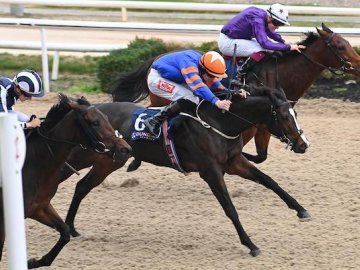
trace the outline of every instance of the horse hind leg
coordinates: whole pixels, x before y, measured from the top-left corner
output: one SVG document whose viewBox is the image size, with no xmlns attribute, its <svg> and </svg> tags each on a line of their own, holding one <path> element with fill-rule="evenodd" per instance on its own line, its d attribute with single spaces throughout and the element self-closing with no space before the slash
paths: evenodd
<svg viewBox="0 0 360 270">
<path fill-rule="evenodd" d="M 250 238 L 245 231 L 240 222 L 240 220 L 236 210 L 232 202 L 224 181 L 223 174 L 219 171 L 212 170 L 208 170 L 205 172 L 200 174 L 201 178 L 202 178 L 207 182 L 213 193 L 222 207 L 226 215 L 232 222 L 236 229 L 240 239 L 241 243 L 250 249 L 250 254 L 255 257 L 261 254 L 260 249 L 252 242 Z"/>
<path fill-rule="evenodd" d="M 60 234 L 60 238 L 50 251 L 46 254 L 40 259 L 31 258 L 28 262 L 28 267 L 29 269 L 41 267 L 46 266 L 50 266 L 55 259 L 63 248 L 70 240 L 70 231 L 69 227 L 60 217 L 51 204 L 39 211 L 34 215 L 28 217 L 57 230 Z"/>
</svg>

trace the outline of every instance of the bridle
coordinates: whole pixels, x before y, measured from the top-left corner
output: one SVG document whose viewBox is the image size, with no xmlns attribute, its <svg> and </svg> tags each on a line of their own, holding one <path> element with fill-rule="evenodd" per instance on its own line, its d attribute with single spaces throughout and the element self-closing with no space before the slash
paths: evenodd
<svg viewBox="0 0 360 270">
<path fill-rule="evenodd" d="M 280 104 L 275 106 L 273 105 L 271 105 L 271 111 L 272 117 L 279 129 L 282 135 L 280 136 L 273 135 L 273 134 L 269 132 L 271 135 L 271 136 L 276 138 L 287 145 L 286 148 L 287 150 L 290 146 L 291 147 L 290 150 L 294 150 L 293 149 L 295 145 L 293 141 L 289 138 L 283 130 L 278 120 L 276 109 L 282 106 L 287 104 L 287 102 L 284 102 Z M 299 136 L 300 136 L 304 133 L 302 129 L 298 129 L 297 131 Z"/>
<path fill-rule="evenodd" d="M 338 59 L 342 64 L 342 66 L 338 68 L 337 68 L 326 66 L 312 59 L 303 51 L 301 51 L 301 53 L 306 59 L 315 64 L 323 68 L 328 70 L 333 74 L 339 76 L 343 75 L 345 72 L 353 69 L 352 65 L 341 56 L 331 43 L 332 43 L 333 38 L 337 35 L 336 33 L 332 33 L 329 38 L 325 40 L 326 39 L 321 38 L 329 49 Z"/>
<path fill-rule="evenodd" d="M 72 145 L 78 145 L 85 150 L 89 147 L 93 148 L 96 152 L 102 154 L 112 152 L 114 156 L 116 152 L 108 148 L 105 143 L 101 140 L 96 132 L 89 124 L 85 119 L 84 116 L 87 113 L 77 113 L 77 122 L 80 126 L 85 135 L 87 141 L 87 145 L 80 144 L 76 142 L 49 137 L 42 132 L 41 127 L 36 129 L 38 133 L 41 137 L 47 141 L 57 142 L 62 143 L 66 143 Z M 106 138 L 114 136 L 117 138 L 122 138 L 122 136 L 116 129 L 114 134 L 106 137 Z M 93 104 L 86 109 L 88 110 L 94 107 Z M 47 142 L 45 143 L 50 147 Z"/>
<path fill-rule="evenodd" d="M 286 134 L 279 123 L 276 110 L 281 107 L 287 104 L 287 102 L 283 102 L 279 104 L 275 106 L 276 105 L 271 105 L 271 116 L 273 120 L 276 124 L 280 130 L 281 136 L 278 136 L 274 135 L 270 132 L 271 136 L 276 138 L 285 143 L 286 144 L 286 148 L 287 150 L 290 146 L 291 147 L 291 151 L 295 145 L 294 143 Z M 196 109 L 196 117 L 192 115 L 185 113 L 181 112 L 180 114 L 190 118 L 198 122 L 204 127 L 212 130 L 224 138 L 233 140 L 239 138 L 240 134 L 233 136 L 227 135 L 222 132 L 219 130 L 213 127 L 205 121 L 201 119 L 201 118 L 198 112 L 201 104 L 205 101 L 201 100 L 197 106 Z M 242 121 L 247 123 L 254 127 L 257 127 L 257 125 L 243 117 L 240 116 L 232 112 L 229 111 L 225 112 L 241 120 Z M 298 133 L 300 136 L 303 134 L 303 130 L 299 129 L 298 128 Z M 231 91 L 234 92 L 238 92 L 238 90 L 234 90 L 236 91 Z"/>
</svg>

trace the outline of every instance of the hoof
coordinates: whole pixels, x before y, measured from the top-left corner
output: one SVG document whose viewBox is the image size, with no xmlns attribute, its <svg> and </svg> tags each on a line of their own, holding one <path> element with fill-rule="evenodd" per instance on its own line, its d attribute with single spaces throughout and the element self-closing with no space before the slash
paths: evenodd
<svg viewBox="0 0 360 270">
<path fill-rule="evenodd" d="M 261 250 L 259 249 L 254 249 L 256 250 L 252 250 L 251 249 L 250 254 L 252 257 L 256 257 L 260 255 L 261 255 Z"/>
<path fill-rule="evenodd" d="M 72 238 L 73 237 L 77 237 L 81 235 L 81 234 L 76 231 L 77 230 L 72 230 L 71 233 Z"/>
<path fill-rule="evenodd" d="M 311 216 L 308 211 L 304 210 L 306 211 L 299 212 L 298 215 L 300 221 L 307 221 L 311 220 Z"/>
<path fill-rule="evenodd" d="M 28 269 L 31 269 L 40 267 L 39 263 L 37 262 L 39 261 L 33 258 L 31 259 L 30 259 L 27 261 Z"/>
</svg>

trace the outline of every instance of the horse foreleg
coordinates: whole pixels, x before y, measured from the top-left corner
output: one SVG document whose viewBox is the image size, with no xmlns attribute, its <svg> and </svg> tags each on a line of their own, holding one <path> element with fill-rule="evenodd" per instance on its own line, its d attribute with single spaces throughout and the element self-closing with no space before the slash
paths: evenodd
<svg viewBox="0 0 360 270">
<path fill-rule="evenodd" d="M 303 207 L 290 195 L 285 191 L 270 177 L 262 172 L 258 169 L 252 164 L 242 155 L 239 155 L 232 159 L 231 158 L 231 163 L 226 166 L 225 172 L 231 175 L 237 175 L 242 177 L 253 181 L 258 183 L 275 192 L 287 205 L 291 209 L 297 211 L 297 215 L 302 221 L 310 219 L 310 215 L 307 210 Z"/>
<path fill-rule="evenodd" d="M 70 240 L 70 230 L 68 226 L 60 217 L 51 204 L 37 211 L 32 215 L 28 217 L 36 220 L 41 223 L 57 230 L 60 234 L 60 238 L 51 250 L 45 255 L 40 259 L 32 259 L 28 260 L 28 269 L 35 268 L 46 266 L 50 266 L 62 249 Z"/>
<path fill-rule="evenodd" d="M 136 170 L 140 167 L 141 163 L 141 160 L 134 159 L 129 165 L 127 169 L 127 172 L 131 172 Z"/>
<path fill-rule="evenodd" d="M 250 254 L 255 257 L 261 254 L 260 249 L 252 242 L 242 226 L 240 222 L 239 217 L 235 208 L 228 193 L 226 185 L 224 181 L 223 173 L 219 170 L 212 169 L 214 170 L 207 170 L 204 172 L 200 172 L 200 176 L 207 182 L 213 193 L 222 207 L 227 217 L 231 220 L 235 227 L 239 236 L 241 243 L 250 249 Z"/>
<path fill-rule="evenodd" d="M 77 183 L 75 191 L 65 220 L 66 224 L 70 227 L 71 236 L 76 237 L 80 235 L 75 228 L 74 223 L 75 217 L 81 202 L 93 188 L 97 186 L 103 182 L 107 176 L 124 165 L 126 161 L 117 162 L 113 162 L 112 159 L 106 156 L 101 156 L 93 166 L 91 170 Z"/>
<path fill-rule="evenodd" d="M 248 160 L 258 164 L 264 162 L 267 158 L 267 153 L 270 137 L 270 133 L 266 130 L 261 128 L 255 129 L 255 128 L 250 128 L 242 133 L 244 145 L 253 137 L 255 142 L 256 147 L 257 155 L 253 155 L 248 153 L 243 152 L 243 154 Z M 254 129 L 257 131 L 253 134 Z"/>
</svg>

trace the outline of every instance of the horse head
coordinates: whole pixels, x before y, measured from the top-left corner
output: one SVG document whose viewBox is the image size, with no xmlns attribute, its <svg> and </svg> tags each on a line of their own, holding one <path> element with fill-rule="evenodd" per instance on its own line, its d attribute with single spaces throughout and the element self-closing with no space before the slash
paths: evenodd
<svg viewBox="0 0 360 270">
<path fill-rule="evenodd" d="M 325 64 L 326 66 L 346 72 L 354 75 L 360 77 L 360 57 L 354 49 L 349 42 L 340 35 L 335 33 L 331 30 L 322 22 L 322 30 L 317 28 L 316 28 L 322 40 L 333 57 L 328 57 Z"/>
<path fill-rule="evenodd" d="M 267 127 L 270 133 L 279 138 L 283 142 L 290 146 L 292 150 L 296 153 L 305 153 L 306 149 L 310 146 L 310 144 L 299 125 L 296 117 L 296 113 L 289 102 L 288 102 L 284 93 L 282 89 L 277 89 L 265 87 L 264 90 L 268 95 L 272 104 L 271 108 L 271 112 L 272 116 L 271 120 Z"/>
<path fill-rule="evenodd" d="M 60 95 L 60 99 L 62 103 L 66 103 L 77 115 L 77 121 L 86 138 L 86 144 L 92 147 L 97 153 L 111 153 L 114 161 L 120 161 L 129 158 L 132 150 L 130 146 L 122 137 L 117 130 L 115 131 L 111 125 L 106 115 L 99 111 L 96 107 L 92 105 L 83 97 L 75 101 L 68 98 L 64 95 Z"/>
</svg>

